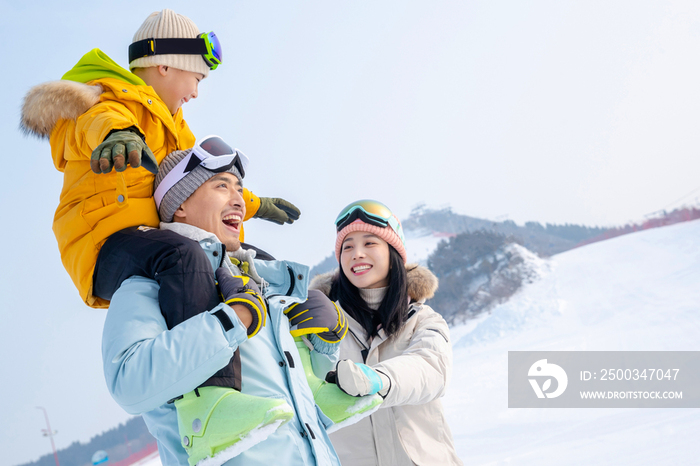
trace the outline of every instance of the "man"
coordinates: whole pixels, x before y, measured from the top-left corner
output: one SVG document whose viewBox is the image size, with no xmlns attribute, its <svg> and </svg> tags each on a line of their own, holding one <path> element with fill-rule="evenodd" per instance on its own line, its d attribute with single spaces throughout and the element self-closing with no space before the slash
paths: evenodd
<svg viewBox="0 0 700 466">
<path fill-rule="evenodd" d="M 112 297 L 103 333 L 103 362 L 106 381 L 112 396 L 128 413 L 141 414 L 158 443 L 163 465 L 187 465 L 192 442 L 198 442 L 211 416 L 190 417 L 191 423 L 186 426 L 181 412 L 183 404 L 202 395 L 201 385 L 231 363 L 235 350 L 240 350 L 241 394 L 274 401 L 277 409 L 270 410 L 282 420 L 264 432 L 254 431 L 250 437 L 262 436 L 277 428 L 267 439 L 235 456 L 226 464 L 340 465 L 326 432 L 331 423 L 316 407 L 284 309 L 307 300 L 308 268 L 291 262 L 254 260 L 255 251 L 242 249 L 238 238 L 245 211 L 241 182 L 243 167 L 235 150 L 229 157 L 206 154 L 195 157 L 191 150 L 171 152 L 162 162 L 155 183 L 155 191 L 165 192 L 158 207 L 162 222 L 159 231 L 141 227 L 130 232 L 148 239 L 151 233 L 169 232 L 198 243 L 210 264 L 209 275 L 215 272 L 225 302 L 169 325 L 166 321 L 167 309 L 161 309 L 158 281 L 144 276 L 133 276 L 123 281 Z M 326 343 L 311 332 L 308 339 L 314 372 L 321 377 L 334 368 L 338 356 L 337 345 Z M 335 306 L 329 301 L 308 313 L 314 316 L 336 312 Z M 215 459 L 217 451 L 210 451 Z"/>
</svg>

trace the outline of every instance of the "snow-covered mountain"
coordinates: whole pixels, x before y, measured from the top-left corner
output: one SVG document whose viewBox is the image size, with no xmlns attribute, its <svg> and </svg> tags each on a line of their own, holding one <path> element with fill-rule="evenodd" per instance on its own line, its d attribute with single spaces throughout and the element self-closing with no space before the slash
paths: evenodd
<svg viewBox="0 0 700 466">
<path fill-rule="evenodd" d="M 444 402 L 459 454 L 467 465 L 622 465 L 699 464 L 700 450 L 697 434 L 700 430 L 700 409 L 508 409 L 507 404 L 507 351 L 544 350 L 622 350 L 643 351 L 700 350 L 700 220 L 632 234 L 569 251 L 552 257 L 543 269 L 543 278 L 525 286 L 513 297 L 476 322 L 453 328 L 454 365 L 451 386 Z"/>
<path fill-rule="evenodd" d="M 568 224 L 563 225 L 547 224 L 543 225 L 538 222 L 527 222 L 523 225 L 518 225 L 511 220 L 491 220 L 473 217 L 453 212 L 451 208 L 435 209 L 420 205 L 412 210 L 408 218 L 402 220 L 402 224 L 407 236 L 423 236 L 432 232 L 439 232 L 443 234 L 454 235 L 467 232 L 489 231 L 503 235 L 516 237 L 526 248 L 541 255 L 548 256 L 568 250 L 572 248 L 583 241 L 588 240 L 605 232 L 605 228 Z"/>
<path fill-rule="evenodd" d="M 464 232 L 444 243 L 440 243 L 435 251 L 429 257 L 427 265 L 439 280 L 439 288 L 434 296 L 427 303 L 439 311 L 450 325 L 462 323 L 479 315 L 508 300 L 524 284 L 532 282 L 541 276 L 541 270 L 546 263 L 534 253 L 527 249 L 514 238 L 490 231 Z"/>
</svg>

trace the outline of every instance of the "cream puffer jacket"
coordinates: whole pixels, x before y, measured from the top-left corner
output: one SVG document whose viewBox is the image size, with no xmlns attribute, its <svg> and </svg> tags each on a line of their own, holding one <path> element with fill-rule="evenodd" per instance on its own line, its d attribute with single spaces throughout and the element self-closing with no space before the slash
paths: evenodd
<svg viewBox="0 0 700 466">
<path fill-rule="evenodd" d="M 389 339 L 382 329 L 377 336 L 370 340 L 361 325 L 348 316 L 349 330 L 347 337 L 341 342 L 340 358 L 361 362 L 388 375 L 391 381 L 391 388 L 379 410 L 368 418 L 331 434 L 331 440 L 344 466 L 462 465 L 461 460 L 457 457 L 451 433 L 439 398 L 444 395 L 451 375 L 452 351 L 449 339 L 449 329 L 444 319 L 423 301 L 433 296 L 437 286 L 437 278 L 425 267 L 407 264 L 410 301 L 408 320 L 399 333 Z M 310 287 L 329 294 L 332 281 L 337 271 L 315 277 Z M 367 355 L 363 361 L 363 349 Z"/>
</svg>

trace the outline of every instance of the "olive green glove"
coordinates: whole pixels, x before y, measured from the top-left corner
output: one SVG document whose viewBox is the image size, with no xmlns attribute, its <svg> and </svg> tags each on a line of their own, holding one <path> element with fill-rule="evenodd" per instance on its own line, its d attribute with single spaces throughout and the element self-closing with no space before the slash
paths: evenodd
<svg viewBox="0 0 700 466">
<path fill-rule="evenodd" d="M 140 136 L 131 130 L 121 130 L 111 134 L 92 152 L 90 166 L 93 172 L 98 174 L 111 172 L 113 166 L 118 173 L 124 171 L 127 167 L 127 162 L 133 169 L 142 166 L 150 172 L 156 174 L 158 170 L 157 162 L 153 153 Z"/>
<path fill-rule="evenodd" d="M 258 210 L 254 215 L 254 218 L 260 218 L 281 225 L 285 223 L 292 223 L 299 218 L 300 212 L 298 208 L 286 200 L 279 198 L 272 198 L 260 197 L 260 206 Z"/>
</svg>

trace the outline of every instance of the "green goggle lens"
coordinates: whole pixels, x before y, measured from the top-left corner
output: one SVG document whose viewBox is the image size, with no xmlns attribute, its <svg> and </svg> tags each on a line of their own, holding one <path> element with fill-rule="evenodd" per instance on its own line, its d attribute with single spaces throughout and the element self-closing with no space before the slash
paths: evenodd
<svg viewBox="0 0 700 466">
<path fill-rule="evenodd" d="M 214 32 L 207 33 L 202 33 L 199 37 L 204 39 L 207 51 L 207 53 L 203 54 L 203 58 L 210 68 L 211 70 L 215 70 L 223 60 L 222 46 Z"/>
</svg>

